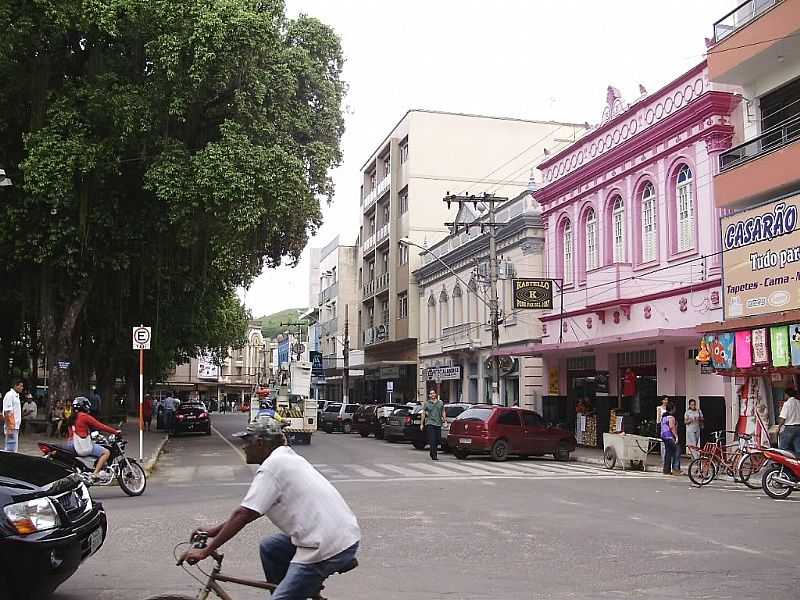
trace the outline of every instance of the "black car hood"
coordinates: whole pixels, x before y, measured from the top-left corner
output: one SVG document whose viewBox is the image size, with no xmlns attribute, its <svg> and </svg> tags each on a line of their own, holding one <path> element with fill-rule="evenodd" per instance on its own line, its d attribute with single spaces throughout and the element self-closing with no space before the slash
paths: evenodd
<svg viewBox="0 0 800 600">
<path fill-rule="evenodd" d="M 54 483 L 69 477 L 73 473 L 59 465 L 43 458 L 34 457 L 23 454 L 0 451 L 0 496 L 14 496 L 49 489 Z"/>
</svg>

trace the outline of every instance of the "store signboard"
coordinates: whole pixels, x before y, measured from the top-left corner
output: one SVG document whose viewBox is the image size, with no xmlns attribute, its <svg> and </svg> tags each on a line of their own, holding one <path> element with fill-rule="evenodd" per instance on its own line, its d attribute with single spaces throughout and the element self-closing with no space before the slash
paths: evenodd
<svg viewBox="0 0 800 600">
<path fill-rule="evenodd" d="M 211 354 L 205 353 L 198 358 L 197 369 L 197 375 L 198 379 L 211 380 L 218 380 L 220 373 L 219 366 L 214 363 Z"/>
<path fill-rule="evenodd" d="M 513 293 L 513 307 L 515 310 L 522 309 L 553 309 L 553 281 L 550 279 L 512 279 Z"/>
<path fill-rule="evenodd" d="M 426 369 L 426 377 L 428 381 L 434 381 L 457 380 L 461 379 L 461 366 L 454 366 L 452 367 L 434 367 Z"/>
<path fill-rule="evenodd" d="M 800 194 L 721 218 L 722 243 L 724 319 L 747 317 L 800 308 Z"/>
</svg>

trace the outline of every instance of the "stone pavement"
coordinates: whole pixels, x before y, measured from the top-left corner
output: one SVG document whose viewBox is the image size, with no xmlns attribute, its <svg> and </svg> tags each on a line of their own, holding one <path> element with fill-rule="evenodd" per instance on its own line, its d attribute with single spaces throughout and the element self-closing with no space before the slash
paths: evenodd
<svg viewBox="0 0 800 600">
<path fill-rule="evenodd" d="M 153 468 L 164 445 L 169 437 L 165 432 L 150 431 L 143 434 L 143 451 L 142 462 L 148 475 Z M 26 433 L 19 436 L 19 451 L 33 456 L 42 456 L 36 443 L 41 441 L 65 443 L 64 438 L 50 438 L 46 433 Z M 122 423 L 123 437 L 128 441 L 127 454 L 135 459 L 139 457 L 139 440 L 138 423 L 135 418 Z"/>
</svg>

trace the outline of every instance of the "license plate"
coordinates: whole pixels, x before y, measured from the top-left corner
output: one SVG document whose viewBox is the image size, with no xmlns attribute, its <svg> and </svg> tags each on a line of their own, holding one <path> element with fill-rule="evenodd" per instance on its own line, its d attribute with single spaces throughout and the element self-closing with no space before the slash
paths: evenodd
<svg viewBox="0 0 800 600">
<path fill-rule="evenodd" d="M 90 548 L 90 554 L 94 554 L 98 550 L 102 543 L 102 528 L 98 528 L 91 533 L 89 538 Z"/>
<path fill-rule="evenodd" d="M 186 418 L 188 419 L 186 420 L 194 420 L 196 417 L 192 415 L 188 415 Z"/>
<path fill-rule="evenodd" d="M 459 438 L 459 443 L 462 444 L 471 444 L 472 442 L 473 441 L 469 438 Z"/>
</svg>

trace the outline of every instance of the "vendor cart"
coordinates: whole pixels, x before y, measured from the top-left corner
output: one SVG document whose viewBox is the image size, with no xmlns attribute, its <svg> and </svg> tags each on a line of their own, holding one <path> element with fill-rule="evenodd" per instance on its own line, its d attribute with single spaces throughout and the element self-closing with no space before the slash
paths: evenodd
<svg viewBox="0 0 800 600">
<path fill-rule="evenodd" d="M 624 470 L 628 468 L 637 468 L 646 471 L 648 455 L 653 454 L 660 455 L 660 448 L 661 440 L 657 438 L 621 433 L 603 433 L 604 457 L 604 465 L 609 469 L 613 469 L 619 462 Z"/>
</svg>

